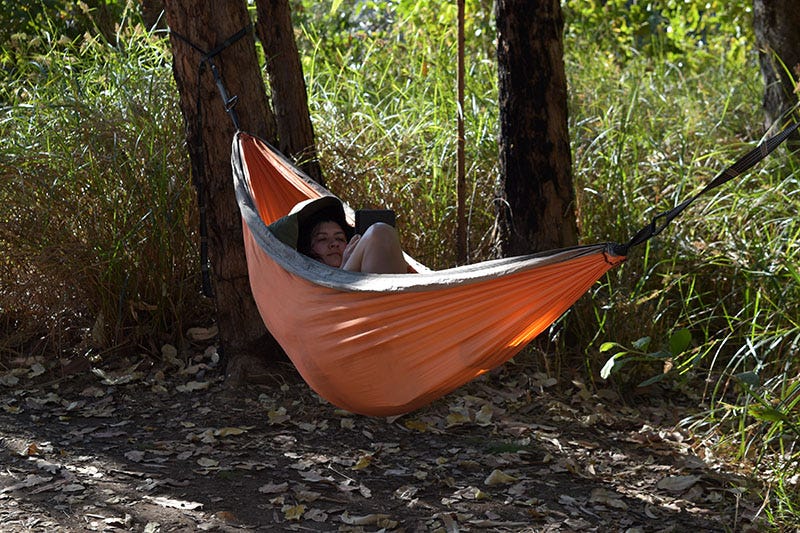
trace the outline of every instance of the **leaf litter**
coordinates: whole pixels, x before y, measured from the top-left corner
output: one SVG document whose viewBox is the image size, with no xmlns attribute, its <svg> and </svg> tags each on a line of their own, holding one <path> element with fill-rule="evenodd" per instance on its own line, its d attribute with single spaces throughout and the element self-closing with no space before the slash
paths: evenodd
<svg viewBox="0 0 800 533">
<path fill-rule="evenodd" d="M 488 374 L 422 410 L 392 418 L 367 418 L 338 409 L 321 400 L 300 380 L 292 366 L 278 363 L 274 368 L 275 386 L 230 389 L 224 385 L 213 346 L 184 361 L 173 345 L 163 347 L 161 366 L 134 362 L 45 382 L 49 372 L 39 360 L 0 375 L 0 456 L 0 519 L 4 531 L 248 531 L 252 530 L 373 531 L 715 531 L 757 530 L 761 525 L 753 486 L 674 428 L 682 409 L 660 395 L 638 400 L 635 407 L 623 403 L 612 390 L 591 391 L 580 382 L 562 383 L 547 375 L 505 367 Z M 213 338 L 212 331 L 196 329 L 190 335 L 194 343 Z"/>
</svg>

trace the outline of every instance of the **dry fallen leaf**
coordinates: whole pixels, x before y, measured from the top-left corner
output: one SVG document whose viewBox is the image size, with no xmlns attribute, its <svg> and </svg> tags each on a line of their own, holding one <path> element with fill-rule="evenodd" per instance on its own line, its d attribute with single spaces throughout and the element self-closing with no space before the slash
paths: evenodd
<svg viewBox="0 0 800 533">
<path fill-rule="evenodd" d="M 419 490 L 419 488 L 413 486 L 405 485 L 397 489 L 396 489 L 394 493 L 396 497 L 402 500 L 412 500 Z"/>
<path fill-rule="evenodd" d="M 273 484 L 267 484 L 262 486 L 258 489 L 260 493 L 270 494 L 274 494 L 286 492 L 288 489 L 288 483 L 284 482 L 285 483 Z"/>
<path fill-rule="evenodd" d="M 627 510 L 628 508 L 627 504 L 622 499 L 620 494 L 601 488 L 597 488 L 592 491 L 590 501 L 595 504 L 603 505 L 614 509 Z"/>
<path fill-rule="evenodd" d="M 281 424 L 289 420 L 290 418 L 287 414 L 287 410 L 283 407 L 281 407 L 276 410 L 270 410 L 268 413 L 268 423 L 271 425 L 276 425 Z"/>
<path fill-rule="evenodd" d="M 298 505 L 292 506 L 285 506 L 281 509 L 284 513 L 284 517 L 288 520 L 298 520 L 302 517 L 305 512 L 306 506 L 302 504 Z"/>
<path fill-rule="evenodd" d="M 198 465 L 202 466 L 203 467 L 215 467 L 219 465 L 219 461 L 206 457 L 201 457 L 196 461 Z"/>
<path fill-rule="evenodd" d="M 214 431 L 214 435 L 217 436 L 223 437 L 235 435 L 240 435 L 245 433 L 252 428 L 238 427 L 225 427 Z"/>
<path fill-rule="evenodd" d="M 176 390 L 180 392 L 189 392 L 208 389 L 211 383 L 207 382 L 189 381 L 184 385 L 180 385 L 176 386 Z"/>
<path fill-rule="evenodd" d="M 469 423 L 470 419 L 469 414 L 464 412 L 451 412 L 446 418 L 446 427 L 449 428 Z"/>
<path fill-rule="evenodd" d="M 413 420 L 405 420 L 404 425 L 407 429 L 416 430 L 414 431 L 424 432 L 428 431 L 429 427 L 428 423 L 420 420 L 415 419 Z"/>
<path fill-rule="evenodd" d="M 2 385 L 10 387 L 19 384 L 19 379 L 11 373 L 4 375 L 0 376 L 0 385 Z"/>
<path fill-rule="evenodd" d="M 106 389 L 95 386 L 90 386 L 85 388 L 80 392 L 80 396 L 84 397 L 93 398 L 98 398 L 103 397 L 106 393 Z"/>
<path fill-rule="evenodd" d="M 525 522 L 504 521 L 496 520 L 474 519 L 469 521 L 469 524 L 484 530 L 496 530 L 502 528 L 505 530 L 517 529 L 529 525 Z"/>
<path fill-rule="evenodd" d="M 505 484 L 515 483 L 519 479 L 509 475 L 500 470 L 496 469 L 491 472 L 491 474 L 485 479 L 484 484 L 490 486 Z"/>
<path fill-rule="evenodd" d="M 42 364 L 38 363 L 34 363 L 31 367 L 29 373 L 27 377 L 31 378 L 36 377 L 45 373 L 46 370 Z"/>
<path fill-rule="evenodd" d="M 475 421 L 477 425 L 484 427 L 490 425 L 494 414 L 494 410 L 492 406 L 488 404 L 484 404 L 481 408 L 475 415 Z"/>
<path fill-rule="evenodd" d="M 104 518 L 103 521 L 106 525 L 117 528 L 124 528 L 129 527 L 132 523 L 133 519 L 131 515 L 126 513 L 123 517 L 112 517 Z"/>
<path fill-rule="evenodd" d="M 690 475 L 685 476 L 669 476 L 662 479 L 657 483 L 657 488 L 669 491 L 678 492 L 686 490 L 690 488 L 699 481 L 700 476 Z"/>
<path fill-rule="evenodd" d="M 454 497 L 466 500 L 482 500 L 489 499 L 489 493 L 483 492 L 479 487 L 470 486 L 459 490 L 454 493 Z"/>
<path fill-rule="evenodd" d="M 186 336 L 190 339 L 196 341 L 202 341 L 209 340 L 217 336 L 218 332 L 218 327 L 214 325 L 208 328 L 196 327 L 189 328 L 186 333 Z"/>
<path fill-rule="evenodd" d="M 226 511 L 218 511 L 214 516 L 218 519 L 230 523 L 234 523 L 238 522 L 238 518 L 232 512 Z"/>
<path fill-rule="evenodd" d="M 346 511 L 340 516 L 340 520 L 346 524 L 351 525 L 365 526 L 372 525 L 381 525 L 381 522 L 384 522 L 390 519 L 390 515 L 386 514 L 372 514 L 361 516 L 351 516 Z"/>
<path fill-rule="evenodd" d="M 52 480 L 54 478 L 51 476 L 45 477 L 36 475 L 34 474 L 30 474 L 22 481 L 12 485 L 7 486 L 0 490 L 0 494 L 11 492 L 18 490 L 22 488 L 29 488 L 46 483 Z"/>
<path fill-rule="evenodd" d="M 330 476 L 325 476 L 321 474 L 317 471 L 312 470 L 310 471 L 298 471 L 299 475 L 306 481 L 311 482 L 330 482 L 334 479 Z"/>
<path fill-rule="evenodd" d="M 136 462 L 136 463 L 141 462 L 144 458 L 145 452 L 136 450 L 125 452 L 124 457 L 131 461 Z"/>
<path fill-rule="evenodd" d="M 307 490 L 295 490 L 295 495 L 298 501 L 306 503 L 310 503 L 315 501 L 322 497 L 322 494 L 318 492 Z"/>
<path fill-rule="evenodd" d="M 32 443 L 28 445 L 27 449 L 24 454 L 25 455 L 30 456 L 39 455 L 40 453 L 40 449 L 38 444 L 34 442 L 32 442 Z"/>
<path fill-rule="evenodd" d="M 62 486 L 60 490 L 63 492 L 71 493 L 72 492 L 80 492 L 86 489 L 83 485 L 76 483 L 71 483 L 73 484 L 69 484 Z"/>
<path fill-rule="evenodd" d="M 366 455 L 361 456 L 356 463 L 352 468 L 354 470 L 361 470 L 366 468 L 371 465 L 373 459 L 373 455 L 369 454 L 364 454 Z"/>
<path fill-rule="evenodd" d="M 327 521 L 329 516 L 327 513 L 319 509 L 311 509 L 305 513 L 303 517 L 308 520 L 311 520 L 318 523 L 322 523 Z"/>
<path fill-rule="evenodd" d="M 176 347 L 170 344 L 166 344 L 162 346 L 161 351 L 162 356 L 165 361 L 175 365 L 181 367 L 183 366 L 183 362 L 178 359 L 178 351 Z"/>
<path fill-rule="evenodd" d="M 203 507 L 203 503 L 172 499 L 165 497 L 159 497 L 145 496 L 144 498 L 153 502 L 163 507 L 187 510 L 195 510 Z"/>
</svg>

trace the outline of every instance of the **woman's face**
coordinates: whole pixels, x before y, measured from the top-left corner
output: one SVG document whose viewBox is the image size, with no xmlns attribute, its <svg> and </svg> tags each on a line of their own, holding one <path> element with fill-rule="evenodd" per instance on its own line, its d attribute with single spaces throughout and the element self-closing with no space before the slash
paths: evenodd
<svg viewBox="0 0 800 533">
<path fill-rule="evenodd" d="M 336 267 L 340 267 L 342 262 L 342 255 L 347 243 L 345 232 L 338 223 L 331 221 L 320 222 L 312 231 L 311 236 L 311 251 L 315 255 L 324 263 L 329 266 Z"/>
</svg>

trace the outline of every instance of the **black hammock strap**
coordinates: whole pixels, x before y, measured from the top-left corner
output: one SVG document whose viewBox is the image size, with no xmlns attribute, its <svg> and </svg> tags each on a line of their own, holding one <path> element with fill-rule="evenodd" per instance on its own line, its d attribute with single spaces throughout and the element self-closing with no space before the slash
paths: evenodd
<svg viewBox="0 0 800 533">
<path fill-rule="evenodd" d="M 202 55 L 199 66 L 197 87 L 199 92 L 200 78 L 206 65 L 208 65 L 212 73 L 216 85 L 222 99 L 226 111 L 229 115 L 237 131 L 241 129 L 235 109 L 238 96 L 229 97 L 219 72 L 212 59 L 242 38 L 250 34 L 252 30 L 252 23 L 250 23 L 215 47 L 210 51 L 205 51 L 186 37 L 172 30 L 169 31 L 174 36 L 188 45 Z M 200 99 L 198 96 L 197 101 L 197 106 L 200 107 Z"/>
<path fill-rule="evenodd" d="M 202 120 L 200 91 L 201 77 L 207 64 L 210 68 L 217 88 L 223 101 L 224 107 L 232 121 L 236 130 L 240 130 L 239 120 L 235 108 L 237 97 L 229 97 L 219 72 L 213 60 L 218 55 L 226 49 L 244 37 L 250 34 L 252 30 L 252 22 L 209 51 L 204 50 L 189 39 L 171 29 L 170 33 L 196 51 L 201 55 L 196 83 L 196 114 L 198 122 Z M 203 191 L 203 182 L 196 177 L 193 181 L 198 197 L 200 246 L 200 254 L 203 294 L 210 298 L 214 295 L 213 286 L 211 282 L 208 246 L 208 237 L 206 207 Z M 198 123 L 198 144 L 202 147 L 202 124 Z M 202 168 L 198 174 L 203 174 Z"/>
<path fill-rule="evenodd" d="M 721 172 L 708 184 L 702 190 L 671 209 L 655 216 L 648 225 L 638 231 L 628 243 L 622 246 L 623 256 L 631 246 L 632 247 L 642 243 L 662 232 L 669 224 L 675 218 L 685 209 L 700 196 L 742 174 L 767 157 L 770 153 L 787 139 L 798 127 L 800 123 L 794 123 L 784 129 L 779 133 L 767 139 L 751 150 Z"/>
</svg>

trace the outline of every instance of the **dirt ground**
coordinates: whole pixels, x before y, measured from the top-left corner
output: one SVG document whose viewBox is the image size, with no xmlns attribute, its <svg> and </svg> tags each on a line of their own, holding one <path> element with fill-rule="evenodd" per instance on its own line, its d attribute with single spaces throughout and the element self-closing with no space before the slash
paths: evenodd
<svg viewBox="0 0 800 533">
<path fill-rule="evenodd" d="M 202 363 L 180 367 L 89 371 L 48 383 L 37 365 L 5 374 L 0 386 L 0 529 L 5 532 L 38 531 L 357 531 L 455 532 L 464 531 L 599 531 L 640 532 L 761 531 L 767 528 L 755 519 L 760 505 L 756 490 L 745 480 L 674 428 L 686 409 L 655 394 L 624 403 L 609 389 L 592 395 L 581 383 L 560 383 L 511 363 L 419 411 L 391 419 L 358 416 L 338 410 L 316 396 L 287 363 L 275 369 L 273 386 L 229 389 L 216 369 Z"/>
</svg>

